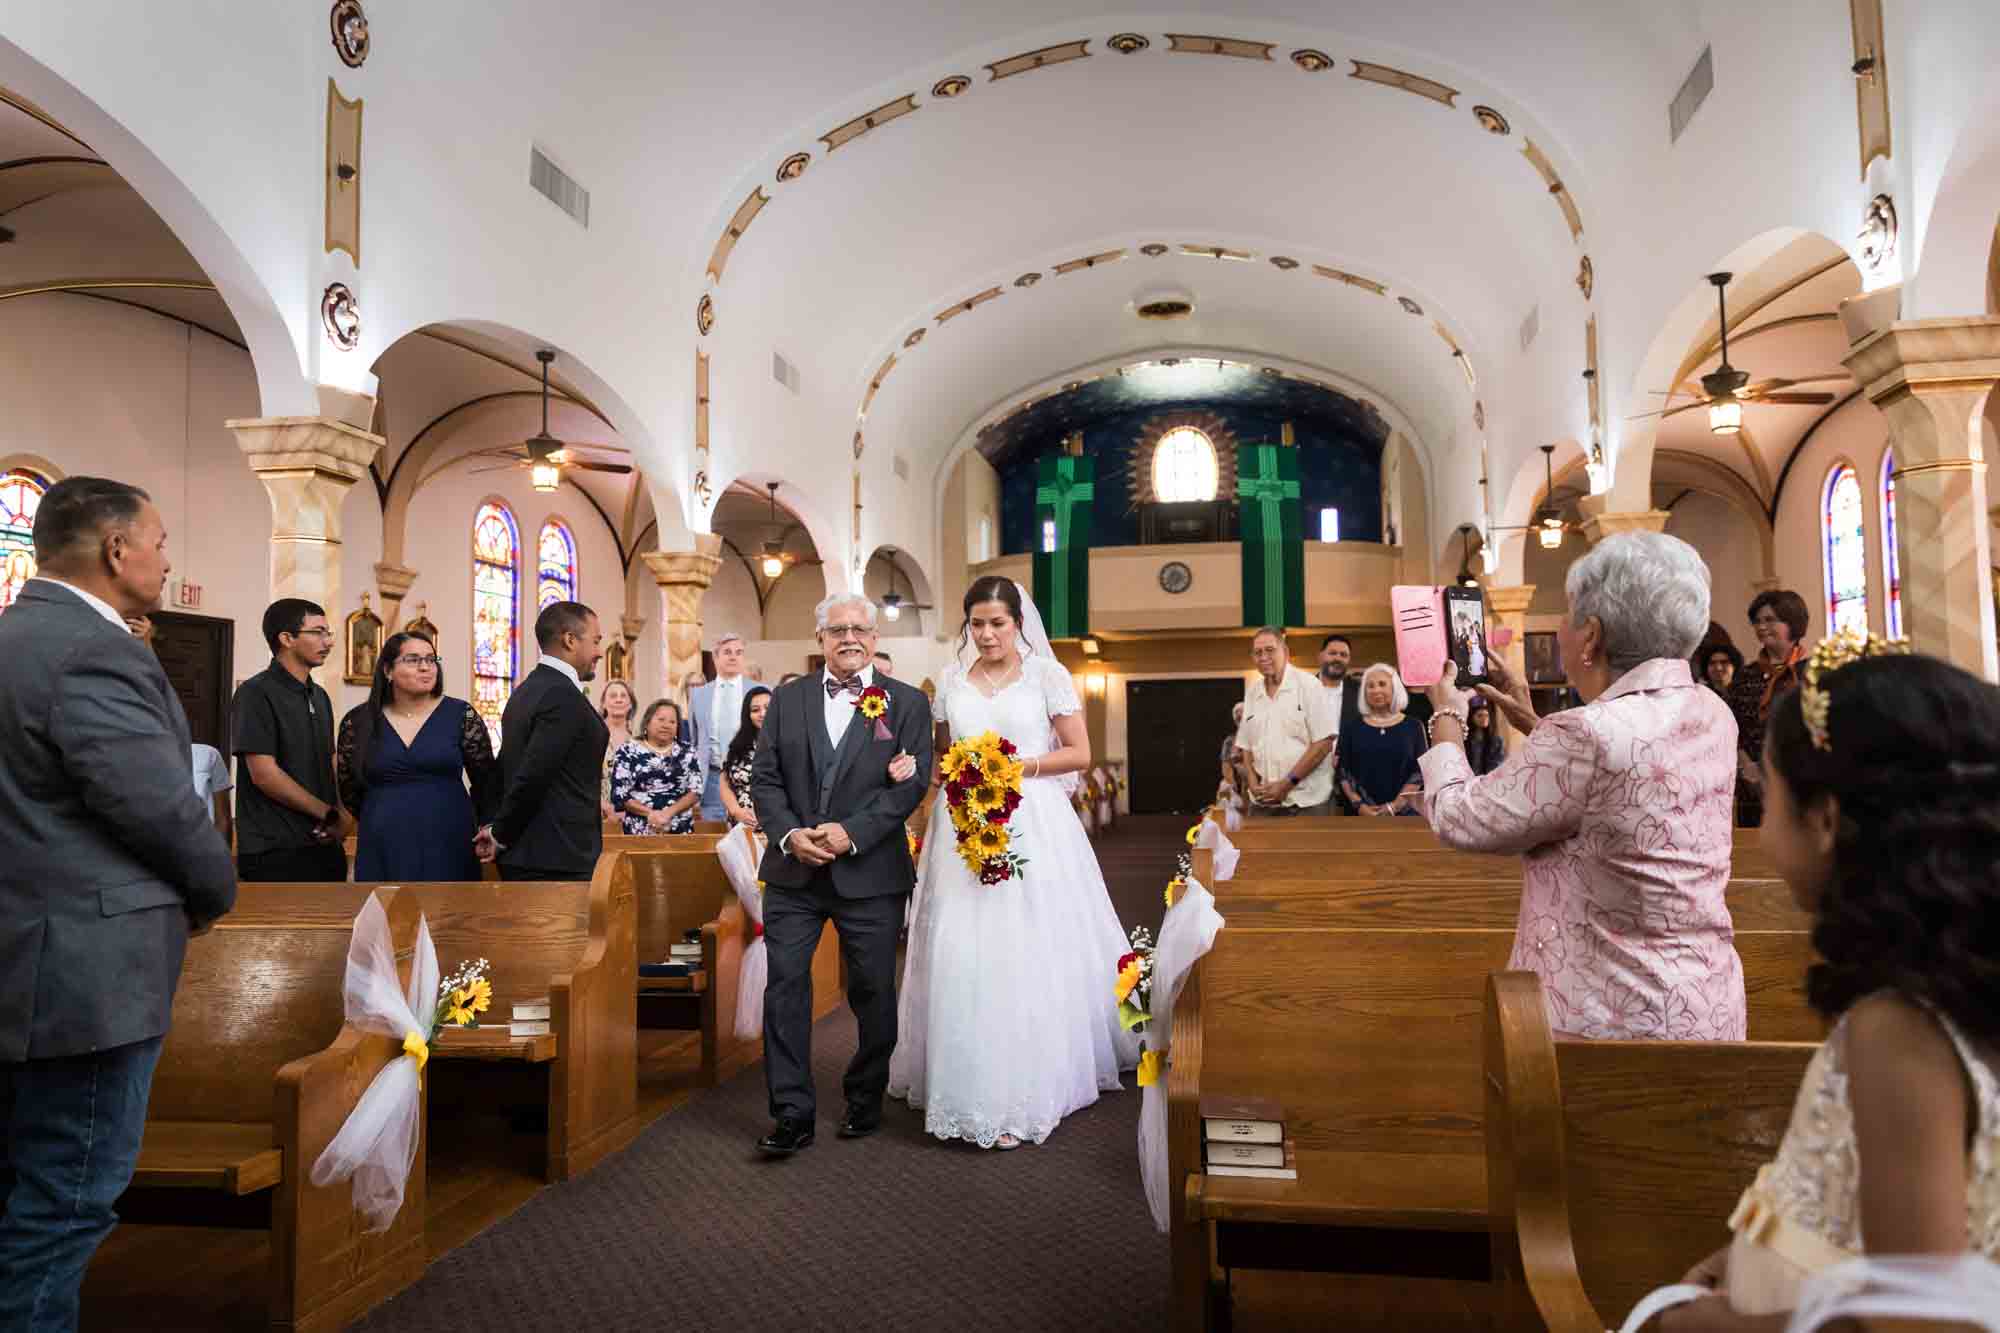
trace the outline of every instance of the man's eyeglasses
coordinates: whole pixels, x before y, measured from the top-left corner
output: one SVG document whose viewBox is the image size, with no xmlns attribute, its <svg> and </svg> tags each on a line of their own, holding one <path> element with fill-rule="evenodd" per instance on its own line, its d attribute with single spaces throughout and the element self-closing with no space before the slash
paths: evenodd
<svg viewBox="0 0 2000 1333">
<path fill-rule="evenodd" d="M 394 664 L 401 667 L 420 668 L 435 668 L 443 665 L 443 659 L 439 657 L 430 655 L 401 655 L 394 660 Z"/>
<path fill-rule="evenodd" d="M 874 632 L 874 626 L 859 624 L 843 624 L 825 626 L 821 632 L 835 639 L 852 638 L 862 638 Z"/>
<path fill-rule="evenodd" d="M 301 629 L 293 632 L 294 637 L 300 638 L 309 637 L 316 637 L 324 640 L 333 638 L 333 632 L 329 627 L 314 627 Z"/>
</svg>

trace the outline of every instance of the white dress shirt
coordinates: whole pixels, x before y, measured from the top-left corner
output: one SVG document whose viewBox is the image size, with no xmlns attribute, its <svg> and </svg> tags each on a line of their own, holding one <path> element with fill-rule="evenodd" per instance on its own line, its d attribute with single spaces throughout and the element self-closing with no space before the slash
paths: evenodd
<svg viewBox="0 0 2000 1333">
<path fill-rule="evenodd" d="M 545 655 L 540 658 L 540 664 L 549 666 L 569 678 L 579 691 L 587 693 L 577 670 L 566 661 L 552 655 Z"/>
<path fill-rule="evenodd" d="M 64 589 L 83 600 L 88 606 L 120 629 L 130 632 L 130 628 L 123 617 L 106 602 L 84 589 L 46 574 L 38 574 L 33 581 L 43 581 Z"/>
<path fill-rule="evenodd" d="M 1268 693 L 1262 677 L 1253 673 L 1246 686 L 1243 729 L 1239 729 L 1239 747 L 1249 751 L 1259 779 L 1268 783 L 1288 776 L 1312 744 L 1338 734 L 1333 711 L 1339 694 L 1324 688 L 1315 675 L 1289 663 L 1275 695 Z M 1332 764 L 1323 760 L 1286 795 L 1282 804 L 1307 808 L 1325 803 L 1332 795 Z"/>
<path fill-rule="evenodd" d="M 1315 674 L 1315 679 L 1320 685 L 1325 694 L 1332 734 L 1337 738 L 1340 733 L 1343 717 L 1345 689 L 1345 678 L 1330 685 L 1323 678 Z"/>
<path fill-rule="evenodd" d="M 719 677 L 713 684 L 710 715 L 707 730 L 710 739 L 709 758 L 713 767 L 720 768 L 741 721 L 741 703 L 746 676 L 742 674 L 732 677 Z"/>
<path fill-rule="evenodd" d="M 830 740 L 836 748 L 840 745 L 847 729 L 853 722 L 856 715 L 858 698 L 844 692 L 828 695 L 825 689 L 826 682 L 835 678 L 829 669 L 814 679 L 815 688 L 820 691 L 824 705 L 823 715 Z M 862 668 L 858 675 L 864 691 L 874 685 L 873 665 Z M 780 845 L 783 852 L 788 856 L 792 854 L 789 844 L 792 834 L 788 832 Z M 851 846 L 847 854 L 854 855 L 859 849 Z"/>
</svg>

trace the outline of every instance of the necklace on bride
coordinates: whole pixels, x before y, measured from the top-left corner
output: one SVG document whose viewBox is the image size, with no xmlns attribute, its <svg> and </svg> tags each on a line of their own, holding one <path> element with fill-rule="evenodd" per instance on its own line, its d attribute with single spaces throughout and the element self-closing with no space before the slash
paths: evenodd
<svg viewBox="0 0 2000 1333">
<path fill-rule="evenodd" d="M 996 683 L 988 660 L 982 656 L 977 664 L 981 675 L 985 683 L 985 693 L 990 697 L 1005 689 L 1018 676 L 1020 665 L 1018 659 Z"/>
</svg>

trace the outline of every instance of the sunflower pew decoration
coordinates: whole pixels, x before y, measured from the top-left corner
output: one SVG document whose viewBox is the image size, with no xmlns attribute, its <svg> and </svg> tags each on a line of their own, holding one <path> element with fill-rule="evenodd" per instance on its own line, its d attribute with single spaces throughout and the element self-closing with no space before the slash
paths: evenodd
<svg viewBox="0 0 2000 1333">
<path fill-rule="evenodd" d="M 990 731 L 955 742 L 945 755 L 942 765 L 948 811 L 956 834 L 957 850 L 966 867 L 982 884 L 995 885 L 1017 876 L 1028 862 L 1018 851 L 1009 822 L 1021 800 L 1023 769 L 1012 743 Z"/>
</svg>

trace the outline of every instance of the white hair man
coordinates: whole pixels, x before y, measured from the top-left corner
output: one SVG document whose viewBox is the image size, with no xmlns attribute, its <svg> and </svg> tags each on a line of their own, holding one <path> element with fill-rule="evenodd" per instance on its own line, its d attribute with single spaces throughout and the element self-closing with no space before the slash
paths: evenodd
<svg viewBox="0 0 2000 1333">
<path fill-rule="evenodd" d="M 724 820 L 725 816 L 720 789 L 723 759 L 739 727 L 743 700 L 750 683 L 745 671 L 747 650 L 743 635 L 728 630 L 715 638 L 712 649 L 716 678 L 689 691 L 688 721 L 693 731 L 694 747 L 703 771 L 703 788 L 699 809 L 702 820 Z"/>
<path fill-rule="evenodd" d="M 1237 734 L 1237 754 L 1249 768 L 1251 812 L 1262 815 L 1330 814 L 1333 791 L 1330 757 L 1337 737 L 1332 692 L 1322 687 L 1316 677 L 1291 664 L 1283 628 L 1265 625 L 1252 636 L 1252 658 L 1259 675 L 1246 684 L 1242 721 Z"/>
<path fill-rule="evenodd" d="M 839 1133 L 860 1138 L 877 1130 L 897 1036 L 896 948 L 915 875 L 904 825 L 926 794 L 932 747 L 931 713 L 924 693 L 875 669 L 876 615 L 874 604 L 854 594 L 835 594 L 815 607 L 815 621 L 826 668 L 781 686 L 771 696 L 754 761 L 751 786 L 757 821 L 770 840 L 761 863 L 768 978 L 765 993 L 765 1070 L 774 1128 L 757 1145 L 768 1156 L 789 1156 L 813 1144 L 816 1102 L 811 1070 L 812 959 L 828 920 L 836 924 L 845 966 L 848 1001 L 856 1016 L 860 1040 L 843 1082 L 846 1105 Z"/>
</svg>

